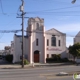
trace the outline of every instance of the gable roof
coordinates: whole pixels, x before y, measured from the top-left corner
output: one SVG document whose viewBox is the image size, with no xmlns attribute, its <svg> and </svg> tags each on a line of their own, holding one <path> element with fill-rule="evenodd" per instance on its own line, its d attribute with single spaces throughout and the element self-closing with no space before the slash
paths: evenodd
<svg viewBox="0 0 80 80">
<path fill-rule="evenodd" d="M 76 37 L 80 36 L 80 31 L 79 31 L 75 37 Z"/>
<path fill-rule="evenodd" d="M 63 33 L 53 28 L 46 31 L 46 33 L 52 33 L 56 35 L 58 33 L 62 35 L 66 35 L 66 33 Z M 57 33 L 54 33 L 57 32 Z M 54 31 L 55 31 L 55 32 Z"/>
</svg>

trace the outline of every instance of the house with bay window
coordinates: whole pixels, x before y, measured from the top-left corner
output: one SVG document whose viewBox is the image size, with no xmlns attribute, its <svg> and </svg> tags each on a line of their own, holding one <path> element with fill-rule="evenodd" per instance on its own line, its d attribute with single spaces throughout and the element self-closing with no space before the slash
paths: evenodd
<svg viewBox="0 0 80 80">
<path fill-rule="evenodd" d="M 49 30 L 46 31 L 44 25 L 44 19 L 42 18 L 37 17 L 35 18 L 29 18 L 28 21 L 28 26 L 26 30 L 26 35 L 24 37 L 24 58 L 25 58 L 31 63 L 46 63 L 46 58 L 49 58 L 54 56 L 54 54 L 60 54 L 61 56 L 61 58 L 65 58 L 67 57 L 66 48 L 66 34 L 59 31 L 53 28 Z M 14 49 L 12 49 L 13 59 L 13 63 L 18 62 L 19 62 L 22 55 L 22 50 L 21 46 L 22 42 L 22 37 L 21 35 L 17 35 L 15 34 L 14 36 L 12 48 Z"/>
</svg>

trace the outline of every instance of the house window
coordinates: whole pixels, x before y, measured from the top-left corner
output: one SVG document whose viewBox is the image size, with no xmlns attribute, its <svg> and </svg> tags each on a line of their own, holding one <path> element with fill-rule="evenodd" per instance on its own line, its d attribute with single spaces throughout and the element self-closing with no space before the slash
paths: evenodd
<svg viewBox="0 0 80 80">
<path fill-rule="evenodd" d="M 57 59 L 57 55 L 55 54 L 51 54 L 51 57 L 55 59 L 56 57 Z M 60 57 L 60 54 L 59 55 Z"/>
<path fill-rule="evenodd" d="M 38 46 L 38 37 L 36 40 L 36 46 Z"/>
<path fill-rule="evenodd" d="M 49 39 L 47 39 L 47 46 L 49 46 Z"/>
<path fill-rule="evenodd" d="M 54 54 L 51 54 L 51 57 L 54 58 Z"/>
<path fill-rule="evenodd" d="M 51 44 L 52 46 L 56 46 L 56 38 L 57 37 L 53 36 L 51 38 Z"/>
<path fill-rule="evenodd" d="M 61 45 L 61 41 L 59 39 L 58 44 L 60 47 Z"/>
</svg>

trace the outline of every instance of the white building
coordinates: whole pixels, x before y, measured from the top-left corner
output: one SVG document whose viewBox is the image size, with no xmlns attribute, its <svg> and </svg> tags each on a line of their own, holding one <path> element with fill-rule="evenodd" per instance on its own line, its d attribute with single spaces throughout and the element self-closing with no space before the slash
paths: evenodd
<svg viewBox="0 0 80 80">
<path fill-rule="evenodd" d="M 73 44 L 78 43 L 80 43 L 80 33 L 79 31 L 73 40 Z M 68 50 L 69 58 L 70 59 L 74 59 L 74 58 L 69 52 Z"/>
<path fill-rule="evenodd" d="M 61 54 L 61 58 L 65 58 L 67 57 L 66 48 L 66 34 L 63 33 L 55 29 L 54 28 L 47 31 L 45 31 L 44 23 L 44 19 L 43 18 L 39 18 L 37 17 L 35 18 L 29 18 L 28 23 L 27 31 L 27 35 L 25 36 L 24 37 L 24 57 L 27 58 L 30 63 L 35 62 L 46 63 L 46 58 L 49 57 L 53 57 L 53 54 Z M 13 43 L 13 47 L 10 48 L 14 48 L 12 50 L 13 58 L 14 56 L 13 60 L 13 63 L 20 61 L 20 56 L 22 55 L 21 44 L 22 36 L 19 36 L 15 34 L 14 37 Z"/>
</svg>

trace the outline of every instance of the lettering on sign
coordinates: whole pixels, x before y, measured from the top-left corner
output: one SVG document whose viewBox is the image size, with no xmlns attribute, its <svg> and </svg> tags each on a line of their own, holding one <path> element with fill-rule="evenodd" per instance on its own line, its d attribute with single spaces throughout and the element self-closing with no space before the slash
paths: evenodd
<svg viewBox="0 0 80 80">
<path fill-rule="evenodd" d="M 63 51 L 57 48 L 47 48 L 47 50 L 52 51 Z"/>
</svg>

